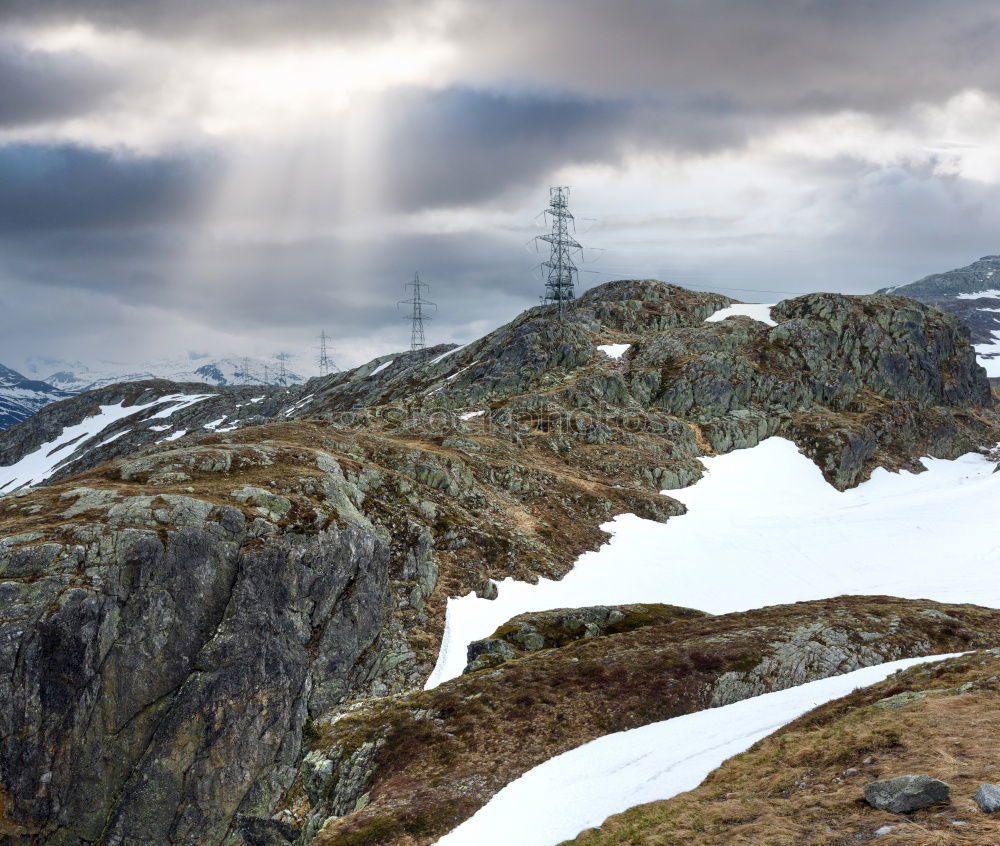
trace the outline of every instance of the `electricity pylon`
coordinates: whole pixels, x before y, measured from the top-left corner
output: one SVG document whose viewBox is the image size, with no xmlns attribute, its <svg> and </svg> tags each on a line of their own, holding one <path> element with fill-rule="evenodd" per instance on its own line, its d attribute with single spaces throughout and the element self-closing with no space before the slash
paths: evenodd
<svg viewBox="0 0 1000 846">
<path fill-rule="evenodd" d="M 552 230 L 549 234 L 537 236 L 536 240 L 546 241 L 550 246 L 550 258 L 541 265 L 546 271 L 545 293 L 542 301 L 557 303 L 559 320 L 563 318 L 565 304 L 574 299 L 574 289 L 578 271 L 572 257 L 573 253 L 582 251 L 582 246 L 570 235 L 570 228 L 575 233 L 575 224 L 573 215 L 568 210 L 569 187 L 550 187 L 550 206 L 545 210 L 545 214 L 552 219 Z"/>
<path fill-rule="evenodd" d="M 327 376 L 331 371 L 339 373 L 339 369 L 333 360 L 329 353 L 327 343 L 329 339 L 324 329 L 319 337 L 319 348 L 318 363 L 321 376 Z"/>
<path fill-rule="evenodd" d="M 424 307 L 429 306 L 437 308 L 436 304 L 428 300 L 423 299 L 422 289 L 429 288 L 428 284 L 421 281 L 418 273 L 414 273 L 414 279 L 410 282 L 406 283 L 405 288 L 413 287 L 413 294 L 411 298 L 399 301 L 397 306 L 405 304 L 412 306 L 412 312 L 406 319 L 411 320 L 411 351 L 417 351 L 425 348 L 424 320 L 433 319 L 424 313 Z"/>
</svg>

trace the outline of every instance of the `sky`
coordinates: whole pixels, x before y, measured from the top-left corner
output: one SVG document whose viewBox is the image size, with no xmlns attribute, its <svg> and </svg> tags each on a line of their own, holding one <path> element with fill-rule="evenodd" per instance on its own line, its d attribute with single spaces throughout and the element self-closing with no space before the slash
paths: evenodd
<svg viewBox="0 0 1000 846">
<path fill-rule="evenodd" d="M 322 329 L 332 337 L 334 359 L 344 368 L 408 346 L 404 283 L 418 270 L 438 308 L 427 327 L 428 343 L 470 341 L 536 303 L 543 287 L 533 237 L 544 232 L 549 186 L 567 185 L 581 245 L 580 289 L 618 278 L 654 278 L 765 303 L 816 289 L 860 293 L 963 265 L 1000 248 L 1000 5 L 989 0 L 250 0 L 0 0 L 0 363 L 17 368 L 33 357 L 137 362 L 168 356 L 310 354 Z"/>
</svg>

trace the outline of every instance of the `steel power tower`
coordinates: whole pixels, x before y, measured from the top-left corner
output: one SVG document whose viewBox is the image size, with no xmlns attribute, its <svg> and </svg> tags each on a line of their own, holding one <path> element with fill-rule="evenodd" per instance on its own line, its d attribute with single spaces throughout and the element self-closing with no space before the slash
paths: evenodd
<svg viewBox="0 0 1000 846">
<path fill-rule="evenodd" d="M 549 234 L 537 236 L 536 240 L 546 241 L 550 246 L 550 258 L 541 265 L 546 272 L 545 294 L 541 299 L 546 302 L 555 302 L 558 306 L 558 317 L 562 320 L 566 303 L 574 299 L 574 289 L 578 271 L 572 257 L 573 253 L 583 250 L 581 246 L 570 233 L 571 227 L 575 234 L 575 219 L 568 209 L 569 187 L 550 187 L 550 205 L 544 212 L 552 220 L 552 230 Z"/>
<path fill-rule="evenodd" d="M 423 298 L 422 289 L 429 288 L 428 284 L 421 281 L 418 273 L 414 273 L 414 279 L 410 282 L 406 283 L 405 287 L 413 289 L 413 294 L 411 298 L 399 301 L 398 305 L 412 305 L 412 312 L 406 319 L 411 320 L 411 351 L 417 351 L 425 348 L 424 320 L 433 319 L 424 313 L 424 307 L 430 306 L 436 309 L 436 304 Z"/>
<path fill-rule="evenodd" d="M 331 372 L 339 372 L 339 367 L 337 367 L 329 353 L 328 346 L 329 336 L 326 336 L 324 329 L 319 337 L 319 347 L 318 364 L 321 376 L 325 376 Z"/>
</svg>

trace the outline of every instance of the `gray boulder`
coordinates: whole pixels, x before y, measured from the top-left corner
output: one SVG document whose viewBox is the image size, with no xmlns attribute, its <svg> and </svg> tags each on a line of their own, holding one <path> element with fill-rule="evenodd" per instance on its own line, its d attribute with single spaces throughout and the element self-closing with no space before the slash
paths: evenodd
<svg viewBox="0 0 1000 846">
<path fill-rule="evenodd" d="M 872 782 L 864 787 L 864 798 L 873 807 L 894 813 L 908 813 L 937 803 L 949 801 L 949 785 L 941 780 L 932 778 L 926 774 L 919 775 L 905 775 L 890 779 Z"/>
<path fill-rule="evenodd" d="M 988 783 L 982 783 L 973 797 L 981 811 L 985 813 L 994 813 L 1000 810 L 1000 786 Z"/>
</svg>

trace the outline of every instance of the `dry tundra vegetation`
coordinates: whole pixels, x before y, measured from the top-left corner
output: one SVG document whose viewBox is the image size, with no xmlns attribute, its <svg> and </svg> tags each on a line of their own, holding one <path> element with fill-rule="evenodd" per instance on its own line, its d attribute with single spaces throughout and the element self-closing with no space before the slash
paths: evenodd
<svg viewBox="0 0 1000 846">
<path fill-rule="evenodd" d="M 1000 818 L 981 813 L 972 798 L 980 783 L 1000 781 L 1000 650 L 992 649 L 901 672 L 883 682 L 816 709 L 723 764 L 696 789 L 669 800 L 642 805 L 615 816 L 563 846 L 766 846 L 841 846 L 874 840 L 888 846 L 936 846 L 940 844 L 968 844 L 978 846 L 1000 843 Z M 927 773 L 951 784 L 951 801 L 902 816 L 873 809 L 860 798 L 865 783 L 909 773 Z"/>
<path fill-rule="evenodd" d="M 375 780 L 345 793 L 345 777 L 339 785 L 314 776 L 294 787 L 285 801 L 300 814 L 318 807 L 343 813 L 364 797 L 357 811 L 327 824 L 314 842 L 332 846 L 364 844 L 428 844 L 472 814 L 505 784 L 546 759 L 607 733 L 624 730 L 897 657 L 958 651 L 995 644 L 1000 627 L 1000 611 L 882 597 L 844 597 L 713 617 L 695 616 L 684 609 L 648 606 L 632 618 L 632 630 L 577 640 L 512 659 L 499 667 L 470 673 L 435 689 L 361 704 L 351 713 L 315 723 L 310 748 L 341 764 L 368 756 Z M 615 843 L 619 832 L 614 829 L 602 843 Z M 656 838 L 636 842 L 661 843 Z"/>
</svg>

